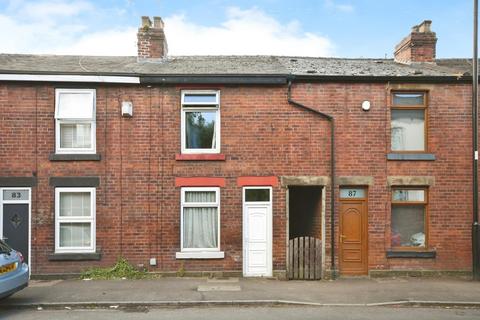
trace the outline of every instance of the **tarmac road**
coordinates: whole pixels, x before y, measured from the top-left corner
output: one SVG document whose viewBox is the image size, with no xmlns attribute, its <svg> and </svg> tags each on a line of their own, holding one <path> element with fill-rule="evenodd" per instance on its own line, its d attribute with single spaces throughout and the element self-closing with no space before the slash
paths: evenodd
<svg viewBox="0 0 480 320">
<path fill-rule="evenodd" d="M 480 319 L 480 309 L 436 308 L 390 307 L 237 307 L 183 308 L 163 308 L 159 309 L 153 308 L 138 307 L 133 309 L 115 310 L 104 309 L 50 310 L 38 310 L 32 309 L 16 310 L 0 310 L 0 319 L 25 320 L 39 320 L 64 319 L 75 320 L 92 319 L 101 320 L 105 319 L 126 320 L 147 319 L 165 319 L 174 320 L 179 319 L 188 320 L 192 319 L 219 320 L 261 319 L 266 320 L 297 319 L 307 320 L 311 319 L 348 320 L 358 319 L 373 320 L 387 319 L 398 320 L 410 319 L 421 320 L 433 319 L 437 320 Z"/>
</svg>

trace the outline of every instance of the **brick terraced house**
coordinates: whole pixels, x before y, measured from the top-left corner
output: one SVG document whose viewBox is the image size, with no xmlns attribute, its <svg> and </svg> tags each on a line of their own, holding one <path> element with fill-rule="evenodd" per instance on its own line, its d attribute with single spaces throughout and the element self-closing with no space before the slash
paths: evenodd
<svg viewBox="0 0 480 320">
<path fill-rule="evenodd" d="M 395 59 L 355 59 L 261 56 L 168 56 L 162 19 L 143 17 L 138 33 L 138 56 L 120 57 L 0 54 L 0 235 L 26 255 L 33 276 L 74 274 L 93 266 L 111 266 L 120 256 L 153 272 L 232 275 L 319 279 L 340 275 L 383 275 L 403 273 L 471 273 L 471 228 L 472 218 L 471 65 L 467 59 L 435 59 L 436 34 L 430 30 L 430 20 L 414 27 L 395 49 Z"/>
</svg>

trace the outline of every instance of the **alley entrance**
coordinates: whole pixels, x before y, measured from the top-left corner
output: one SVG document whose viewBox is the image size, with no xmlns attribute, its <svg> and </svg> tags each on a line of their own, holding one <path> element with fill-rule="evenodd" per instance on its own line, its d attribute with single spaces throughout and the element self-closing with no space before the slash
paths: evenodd
<svg viewBox="0 0 480 320">
<path fill-rule="evenodd" d="M 322 254 L 322 245 L 321 241 L 322 233 L 322 187 L 318 186 L 289 186 L 289 229 L 288 268 L 288 278 L 300 280 L 316 280 L 321 278 Z"/>
</svg>

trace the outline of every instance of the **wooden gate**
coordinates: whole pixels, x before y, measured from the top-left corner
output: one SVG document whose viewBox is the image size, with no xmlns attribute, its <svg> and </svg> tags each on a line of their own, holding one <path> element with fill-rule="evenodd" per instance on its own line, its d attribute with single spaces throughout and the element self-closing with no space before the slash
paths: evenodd
<svg viewBox="0 0 480 320">
<path fill-rule="evenodd" d="M 288 274 L 288 279 L 303 280 L 316 280 L 321 279 L 321 240 L 313 237 L 298 237 L 293 239 L 289 240 Z"/>
</svg>

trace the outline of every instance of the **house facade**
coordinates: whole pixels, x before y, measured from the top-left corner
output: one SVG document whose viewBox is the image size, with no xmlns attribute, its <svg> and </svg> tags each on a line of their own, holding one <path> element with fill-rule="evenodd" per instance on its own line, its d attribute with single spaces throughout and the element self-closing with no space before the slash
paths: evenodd
<svg viewBox="0 0 480 320">
<path fill-rule="evenodd" d="M 414 272 L 471 273 L 471 227 L 472 219 L 471 76 L 467 59 L 435 59 L 436 36 L 427 20 L 415 28 L 396 48 L 395 59 L 350 59 L 258 56 L 169 56 L 161 19 L 144 17 L 138 32 L 138 57 L 92 57 L 0 54 L 0 214 L 1 236 L 26 254 L 33 275 L 73 274 L 94 266 L 111 266 L 119 256 L 152 272 L 199 274 L 212 273 L 295 278 L 295 270 L 315 269 L 315 278 L 327 278 L 337 275 L 377 275 Z"/>
</svg>

